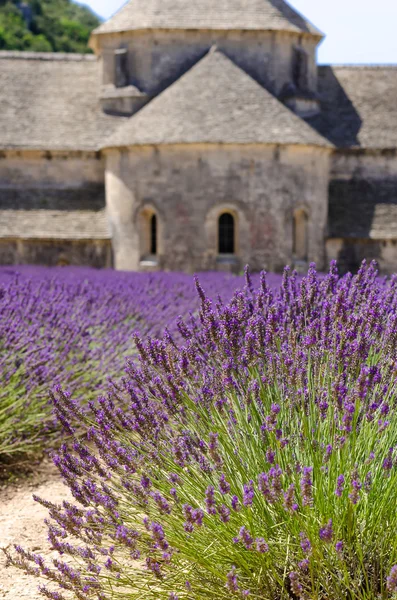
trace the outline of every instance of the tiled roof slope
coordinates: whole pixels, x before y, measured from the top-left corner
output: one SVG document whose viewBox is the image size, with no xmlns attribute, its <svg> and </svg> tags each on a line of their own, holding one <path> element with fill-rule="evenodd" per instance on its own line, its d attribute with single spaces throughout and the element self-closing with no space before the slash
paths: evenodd
<svg viewBox="0 0 397 600">
<path fill-rule="evenodd" d="M 0 149 L 87 150 L 96 150 L 101 140 L 112 132 L 120 123 L 120 118 L 105 115 L 100 109 L 98 97 L 99 75 L 99 64 L 95 57 L 90 55 L 72 55 L 44 53 L 9 52 L 1 51 L 0 56 Z"/>
<path fill-rule="evenodd" d="M 375 240 L 390 239 L 397 239 L 397 191 L 395 179 L 386 179 L 352 180 L 335 180 L 330 183 L 329 204 L 329 236 L 338 238 L 371 239 Z"/>
<path fill-rule="evenodd" d="M 111 237 L 105 210 L 96 211 L 30 210 L 0 210 L 0 238 L 46 239 L 81 240 L 110 239 Z"/>
<path fill-rule="evenodd" d="M 224 30 L 279 30 L 312 34 L 322 38 L 322 35 L 314 26 L 298 13 L 284 0 L 200 0 L 196 2 L 189 0 L 130 0 L 112 17 L 92 33 L 97 34 L 147 29 L 195 29 Z"/>
<path fill-rule="evenodd" d="M 322 112 L 319 116 L 309 120 L 310 124 L 336 145 L 342 147 L 357 147 L 377 149 L 397 148 L 397 66 L 320 66 L 319 71 L 319 93 L 321 98 Z"/>
<path fill-rule="evenodd" d="M 213 49 L 189 71 L 124 124 L 102 146 L 108 147 L 153 144 L 234 143 L 295 144 L 326 146 L 330 144 L 301 119 L 295 115 L 266 90 L 219 51 Z"/>
<path fill-rule="evenodd" d="M 104 186 L 99 184 L 90 184 L 75 188 L 57 188 L 45 187 L 17 188 L 1 187 L 0 181 L 0 238 L 45 239 L 65 239 L 69 240 L 110 239 L 111 235 L 105 208 L 105 193 Z"/>
</svg>

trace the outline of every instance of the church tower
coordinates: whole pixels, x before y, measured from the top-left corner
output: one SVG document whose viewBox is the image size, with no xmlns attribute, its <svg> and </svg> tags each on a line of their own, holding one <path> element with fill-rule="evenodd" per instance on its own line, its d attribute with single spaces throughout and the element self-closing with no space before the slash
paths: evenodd
<svg viewBox="0 0 397 600">
<path fill-rule="evenodd" d="M 178 79 L 205 55 L 214 45 L 256 81 L 303 117 L 317 110 L 316 97 L 317 81 L 316 49 L 323 36 L 317 29 L 283 0 L 201 0 L 198 4 L 187 0 L 130 0 L 108 21 L 94 31 L 90 43 L 91 47 L 99 57 L 102 65 L 101 102 L 104 111 L 111 114 L 131 115 Z"/>
</svg>

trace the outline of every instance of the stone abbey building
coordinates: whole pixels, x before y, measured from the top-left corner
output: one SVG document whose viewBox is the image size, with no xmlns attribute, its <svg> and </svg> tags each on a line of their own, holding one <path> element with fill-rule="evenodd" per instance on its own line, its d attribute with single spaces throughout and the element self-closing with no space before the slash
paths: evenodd
<svg viewBox="0 0 397 600">
<path fill-rule="evenodd" d="M 363 257 L 378 259 L 383 272 L 397 271 L 397 67 L 341 67 L 316 65 L 316 50 L 323 34 L 282 0 L 130 0 L 117 14 L 93 32 L 90 44 L 96 55 L 35 54 L 20 52 L 0 52 L 0 263 L 79 264 L 130 270 L 166 269 L 191 271 L 223 269 L 238 271 L 248 262 L 253 269 L 279 270 L 288 262 L 303 268 L 311 260 L 323 268 L 328 260 L 337 257 L 345 268 L 355 269 Z"/>
</svg>

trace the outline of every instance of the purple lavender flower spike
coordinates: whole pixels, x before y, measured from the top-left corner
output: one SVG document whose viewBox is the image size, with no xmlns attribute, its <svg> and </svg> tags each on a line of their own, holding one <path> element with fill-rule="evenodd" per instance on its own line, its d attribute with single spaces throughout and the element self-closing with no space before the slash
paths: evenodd
<svg viewBox="0 0 397 600">
<path fill-rule="evenodd" d="M 397 565 L 394 565 L 391 569 L 388 577 L 387 578 L 387 590 L 392 593 L 393 593 L 397 592 Z"/>
<path fill-rule="evenodd" d="M 255 493 L 254 492 L 254 484 L 252 480 L 247 484 L 244 484 L 243 489 L 243 502 L 244 506 L 249 507 L 251 507 L 253 503 Z"/>
<path fill-rule="evenodd" d="M 335 491 L 335 495 L 339 497 L 341 497 L 343 492 L 345 480 L 345 478 L 343 475 L 339 475 L 337 481 L 337 486 Z"/>
<path fill-rule="evenodd" d="M 332 542 L 333 536 L 333 522 L 331 518 L 325 526 L 321 527 L 319 533 L 320 539 L 326 542 Z"/>
<path fill-rule="evenodd" d="M 230 491 L 230 485 L 226 480 L 226 478 L 224 474 L 221 474 L 219 481 L 219 488 L 222 494 L 228 494 Z"/>
<path fill-rule="evenodd" d="M 215 491 L 213 486 L 208 486 L 205 497 L 207 510 L 208 514 L 213 515 L 215 515 L 217 511 L 216 508 L 215 495 Z"/>
<path fill-rule="evenodd" d="M 310 506 L 313 501 L 313 483 L 311 475 L 313 471 L 313 467 L 303 467 L 303 476 L 300 483 L 301 487 L 302 498 L 302 502 L 303 506 Z"/>
<path fill-rule="evenodd" d="M 229 591 L 234 594 L 238 592 L 239 589 L 237 576 L 236 573 L 236 568 L 233 566 L 231 571 L 228 573 L 226 577 L 227 581 L 226 586 Z"/>
<path fill-rule="evenodd" d="M 303 588 L 299 580 L 299 575 L 295 572 L 290 572 L 289 574 L 289 578 L 292 592 L 299 598 L 301 598 Z"/>
<path fill-rule="evenodd" d="M 269 551 L 269 547 L 268 545 L 263 538 L 256 538 L 255 543 L 257 552 L 262 553 L 266 553 Z"/>
<path fill-rule="evenodd" d="M 301 532 L 300 535 L 300 545 L 302 549 L 305 554 L 309 554 L 311 551 L 312 547 L 310 541 L 304 532 Z"/>
</svg>

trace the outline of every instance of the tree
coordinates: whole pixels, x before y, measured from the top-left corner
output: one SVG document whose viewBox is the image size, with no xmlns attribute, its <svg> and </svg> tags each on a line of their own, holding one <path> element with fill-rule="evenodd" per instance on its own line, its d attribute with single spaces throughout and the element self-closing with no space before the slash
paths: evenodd
<svg viewBox="0 0 397 600">
<path fill-rule="evenodd" d="M 87 7 L 76 4 L 70 0 L 0 0 L 0 50 L 22 50 L 42 52 L 74 52 L 85 53 L 90 51 L 87 45 L 91 31 L 100 24 L 100 19 Z"/>
</svg>

